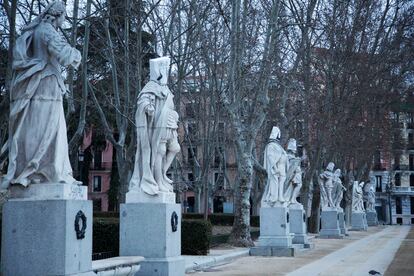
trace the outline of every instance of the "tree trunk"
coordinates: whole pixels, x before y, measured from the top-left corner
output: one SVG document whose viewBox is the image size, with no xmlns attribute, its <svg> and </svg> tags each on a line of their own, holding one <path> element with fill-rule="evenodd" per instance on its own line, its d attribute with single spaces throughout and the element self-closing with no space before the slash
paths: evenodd
<svg viewBox="0 0 414 276">
<path fill-rule="evenodd" d="M 238 156 L 241 157 L 238 162 L 238 184 L 235 189 L 235 208 L 234 221 L 232 230 L 231 234 L 229 238 L 229 243 L 235 246 L 246 247 L 250 247 L 254 245 L 250 233 L 250 191 L 252 186 L 253 174 L 253 164 L 250 152 L 243 152 L 238 146 Z"/>
<path fill-rule="evenodd" d="M 319 233 L 320 225 L 320 189 L 319 184 L 316 178 L 317 177 L 313 177 L 313 191 L 312 204 L 311 215 L 309 221 L 309 226 L 308 231 L 312 233 Z"/>
</svg>

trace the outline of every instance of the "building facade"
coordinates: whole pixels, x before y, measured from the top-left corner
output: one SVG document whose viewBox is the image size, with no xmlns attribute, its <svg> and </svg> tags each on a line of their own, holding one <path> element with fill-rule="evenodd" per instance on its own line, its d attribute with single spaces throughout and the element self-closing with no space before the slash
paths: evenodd
<svg viewBox="0 0 414 276">
<path fill-rule="evenodd" d="M 376 190 L 376 208 L 379 220 L 385 223 L 400 224 L 414 224 L 414 112 L 410 110 L 406 111 L 392 113 L 395 131 L 399 137 L 395 137 L 392 152 L 388 153 L 384 152 L 379 153 L 374 163 L 374 167 L 370 174 L 370 181 L 375 184 Z"/>
</svg>

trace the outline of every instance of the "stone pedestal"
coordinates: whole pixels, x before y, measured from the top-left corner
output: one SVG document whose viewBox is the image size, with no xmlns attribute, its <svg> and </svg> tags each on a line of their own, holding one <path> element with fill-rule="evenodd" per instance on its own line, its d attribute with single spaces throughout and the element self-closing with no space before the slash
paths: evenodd
<svg viewBox="0 0 414 276">
<path fill-rule="evenodd" d="M 344 237 L 344 236 L 341 232 L 339 225 L 339 217 L 338 212 L 335 208 L 331 210 L 322 210 L 321 215 L 321 229 L 318 237 L 321 238 L 333 238 L 340 239 Z"/>
<path fill-rule="evenodd" d="M 136 275 L 140 275 L 151 276 L 149 275 L 181 276 L 185 274 L 185 264 L 184 259 L 181 255 L 181 208 L 179 204 L 171 203 L 140 203 L 131 203 L 121 204 L 120 209 L 120 256 L 142 256 L 146 258 L 141 264 L 141 269 Z"/>
<path fill-rule="evenodd" d="M 353 212 L 351 218 L 351 229 L 349 230 L 356 231 L 366 231 L 367 229 L 366 215 L 365 212 Z"/>
<path fill-rule="evenodd" d="M 347 230 L 345 224 L 345 215 L 343 211 L 338 211 L 339 225 L 340 231 L 342 235 L 348 235 L 347 232 Z"/>
<path fill-rule="evenodd" d="M 305 213 L 302 205 L 296 205 L 289 207 L 290 232 L 294 235 L 292 240 L 293 244 L 302 244 L 306 246 L 304 247 L 310 247 L 309 245 L 310 243 L 307 234 L 306 215 Z"/>
<path fill-rule="evenodd" d="M 366 213 L 367 225 L 370 226 L 377 226 L 378 224 L 378 219 L 376 211 L 367 211 Z"/>
<path fill-rule="evenodd" d="M 3 205 L 2 232 L 1 271 L 3 276 L 22 276 L 29 275 L 33 276 L 56 275 L 78 275 L 90 271 L 92 267 L 92 201 L 70 199 L 73 195 L 65 194 L 69 185 L 58 184 L 62 187 L 51 186 L 53 193 L 47 194 L 37 194 L 37 198 L 46 198 L 42 200 L 33 200 L 24 197 L 35 190 L 39 191 L 45 187 L 35 187 L 43 184 L 34 184 L 26 190 L 20 190 L 20 199 L 11 199 Z M 74 189 L 79 191 L 81 199 L 86 192 L 86 187 L 74 186 Z M 57 195 L 61 194 L 61 199 L 49 199 Z"/>
<path fill-rule="evenodd" d="M 251 248 L 250 255 L 258 256 L 294 256 L 294 249 L 292 246 L 293 234 L 290 233 L 290 226 L 289 228 L 290 216 L 287 207 L 262 207 L 260 210 L 260 235 L 258 241 L 258 246 Z"/>
</svg>

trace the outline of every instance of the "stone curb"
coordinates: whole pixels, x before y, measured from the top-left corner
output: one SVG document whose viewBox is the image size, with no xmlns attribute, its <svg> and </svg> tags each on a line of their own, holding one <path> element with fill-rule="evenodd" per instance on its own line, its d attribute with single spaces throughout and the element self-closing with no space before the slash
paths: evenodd
<svg viewBox="0 0 414 276">
<path fill-rule="evenodd" d="M 247 249 L 238 250 L 238 251 L 225 254 L 216 256 L 205 257 L 207 258 L 205 260 L 201 260 L 196 263 L 197 262 L 194 262 L 188 265 L 186 265 L 185 269 L 186 273 L 192 271 L 210 267 L 220 263 L 228 261 L 237 258 L 245 256 L 249 256 L 249 252 L 250 248 L 245 248 Z"/>
</svg>

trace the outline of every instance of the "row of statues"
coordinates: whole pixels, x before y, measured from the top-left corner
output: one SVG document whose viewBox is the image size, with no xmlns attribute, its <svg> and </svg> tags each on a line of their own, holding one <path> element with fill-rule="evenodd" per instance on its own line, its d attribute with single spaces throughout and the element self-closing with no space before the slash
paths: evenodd
<svg viewBox="0 0 414 276">
<path fill-rule="evenodd" d="M 302 184 L 301 159 L 296 156 L 297 150 L 296 139 L 290 139 L 287 147 L 287 151 L 280 145 L 280 129 L 277 127 L 273 127 L 268 143 L 266 146 L 264 154 L 264 167 L 267 172 L 267 181 L 261 204 L 268 207 L 281 206 L 287 206 L 297 204 L 299 204 L 296 199 L 299 195 Z"/>
<path fill-rule="evenodd" d="M 343 198 L 343 192 L 347 190 L 342 184 L 341 175 L 341 170 L 339 169 L 334 170 L 335 164 L 331 161 L 327 166 L 326 170 L 321 174 L 319 176 L 319 181 L 321 200 L 321 204 L 322 210 L 330 210 L 335 209 L 339 211 L 343 211 L 340 205 Z M 352 188 L 352 212 L 365 212 L 364 201 L 364 186 L 368 187 L 366 203 L 368 211 L 375 211 L 375 191 L 373 186 L 368 184 L 367 185 L 363 182 L 354 181 Z"/>
<path fill-rule="evenodd" d="M 335 164 L 331 161 L 327 166 L 326 170 L 321 174 L 320 174 L 318 179 L 320 188 L 321 202 L 322 209 L 341 209 L 340 204 L 343 197 L 343 193 L 347 189 L 342 185 L 341 176 L 341 169 L 336 169 L 334 173 Z"/>
<path fill-rule="evenodd" d="M 1 178 L 1 189 L 7 189 L 12 183 L 27 186 L 38 183 L 56 183 L 81 185 L 72 175 L 72 170 L 69 160 L 65 116 L 63 108 L 63 96 L 66 92 L 61 67 L 71 66 L 77 68 L 81 61 L 81 55 L 79 51 L 68 44 L 57 31 L 64 21 L 66 14 L 64 3 L 57 1 L 49 4 L 37 18 L 23 28 L 21 36 L 17 40 L 13 51 L 14 57 L 12 66 L 14 73 L 11 83 L 9 137 L 8 143 L 9 153 L 9 164 L 7 174 Z M 129 191 L 139 191 L 151 196 L 173 192 L 172 180 L 167 177 L 167 171 L 180 149 L 177 132 L 179 116 L 174 107 L 173 96 L 167 85 L 170 62 L 168 56 L 150 60 L 150 79 L 139 94 L 137 100 L 137 109 L 135 117 L 137 132 L 137 145 L 135 165 L 129 186 Z M 296 199 L 302 186 L 301 158 L 297 156 L 296 139 L 289 139 L 286 151 L 280 143 L 280 128 L 273 127 L 264 155 L 264 164 L 268 177 L 262 200 L 262 206 L 286 206 L 299 204 Z M 342 184 L 340 168 L 334 171 L 335 164 L 331 162 L 319 177 L 322 208 L 339 208 L 345 188 Z M 353 185 L 353 210 L 363 210 L 363 182 Z M 368 209 L 375 209 L 375 192 L 369 190 Z"/>
</svg>

